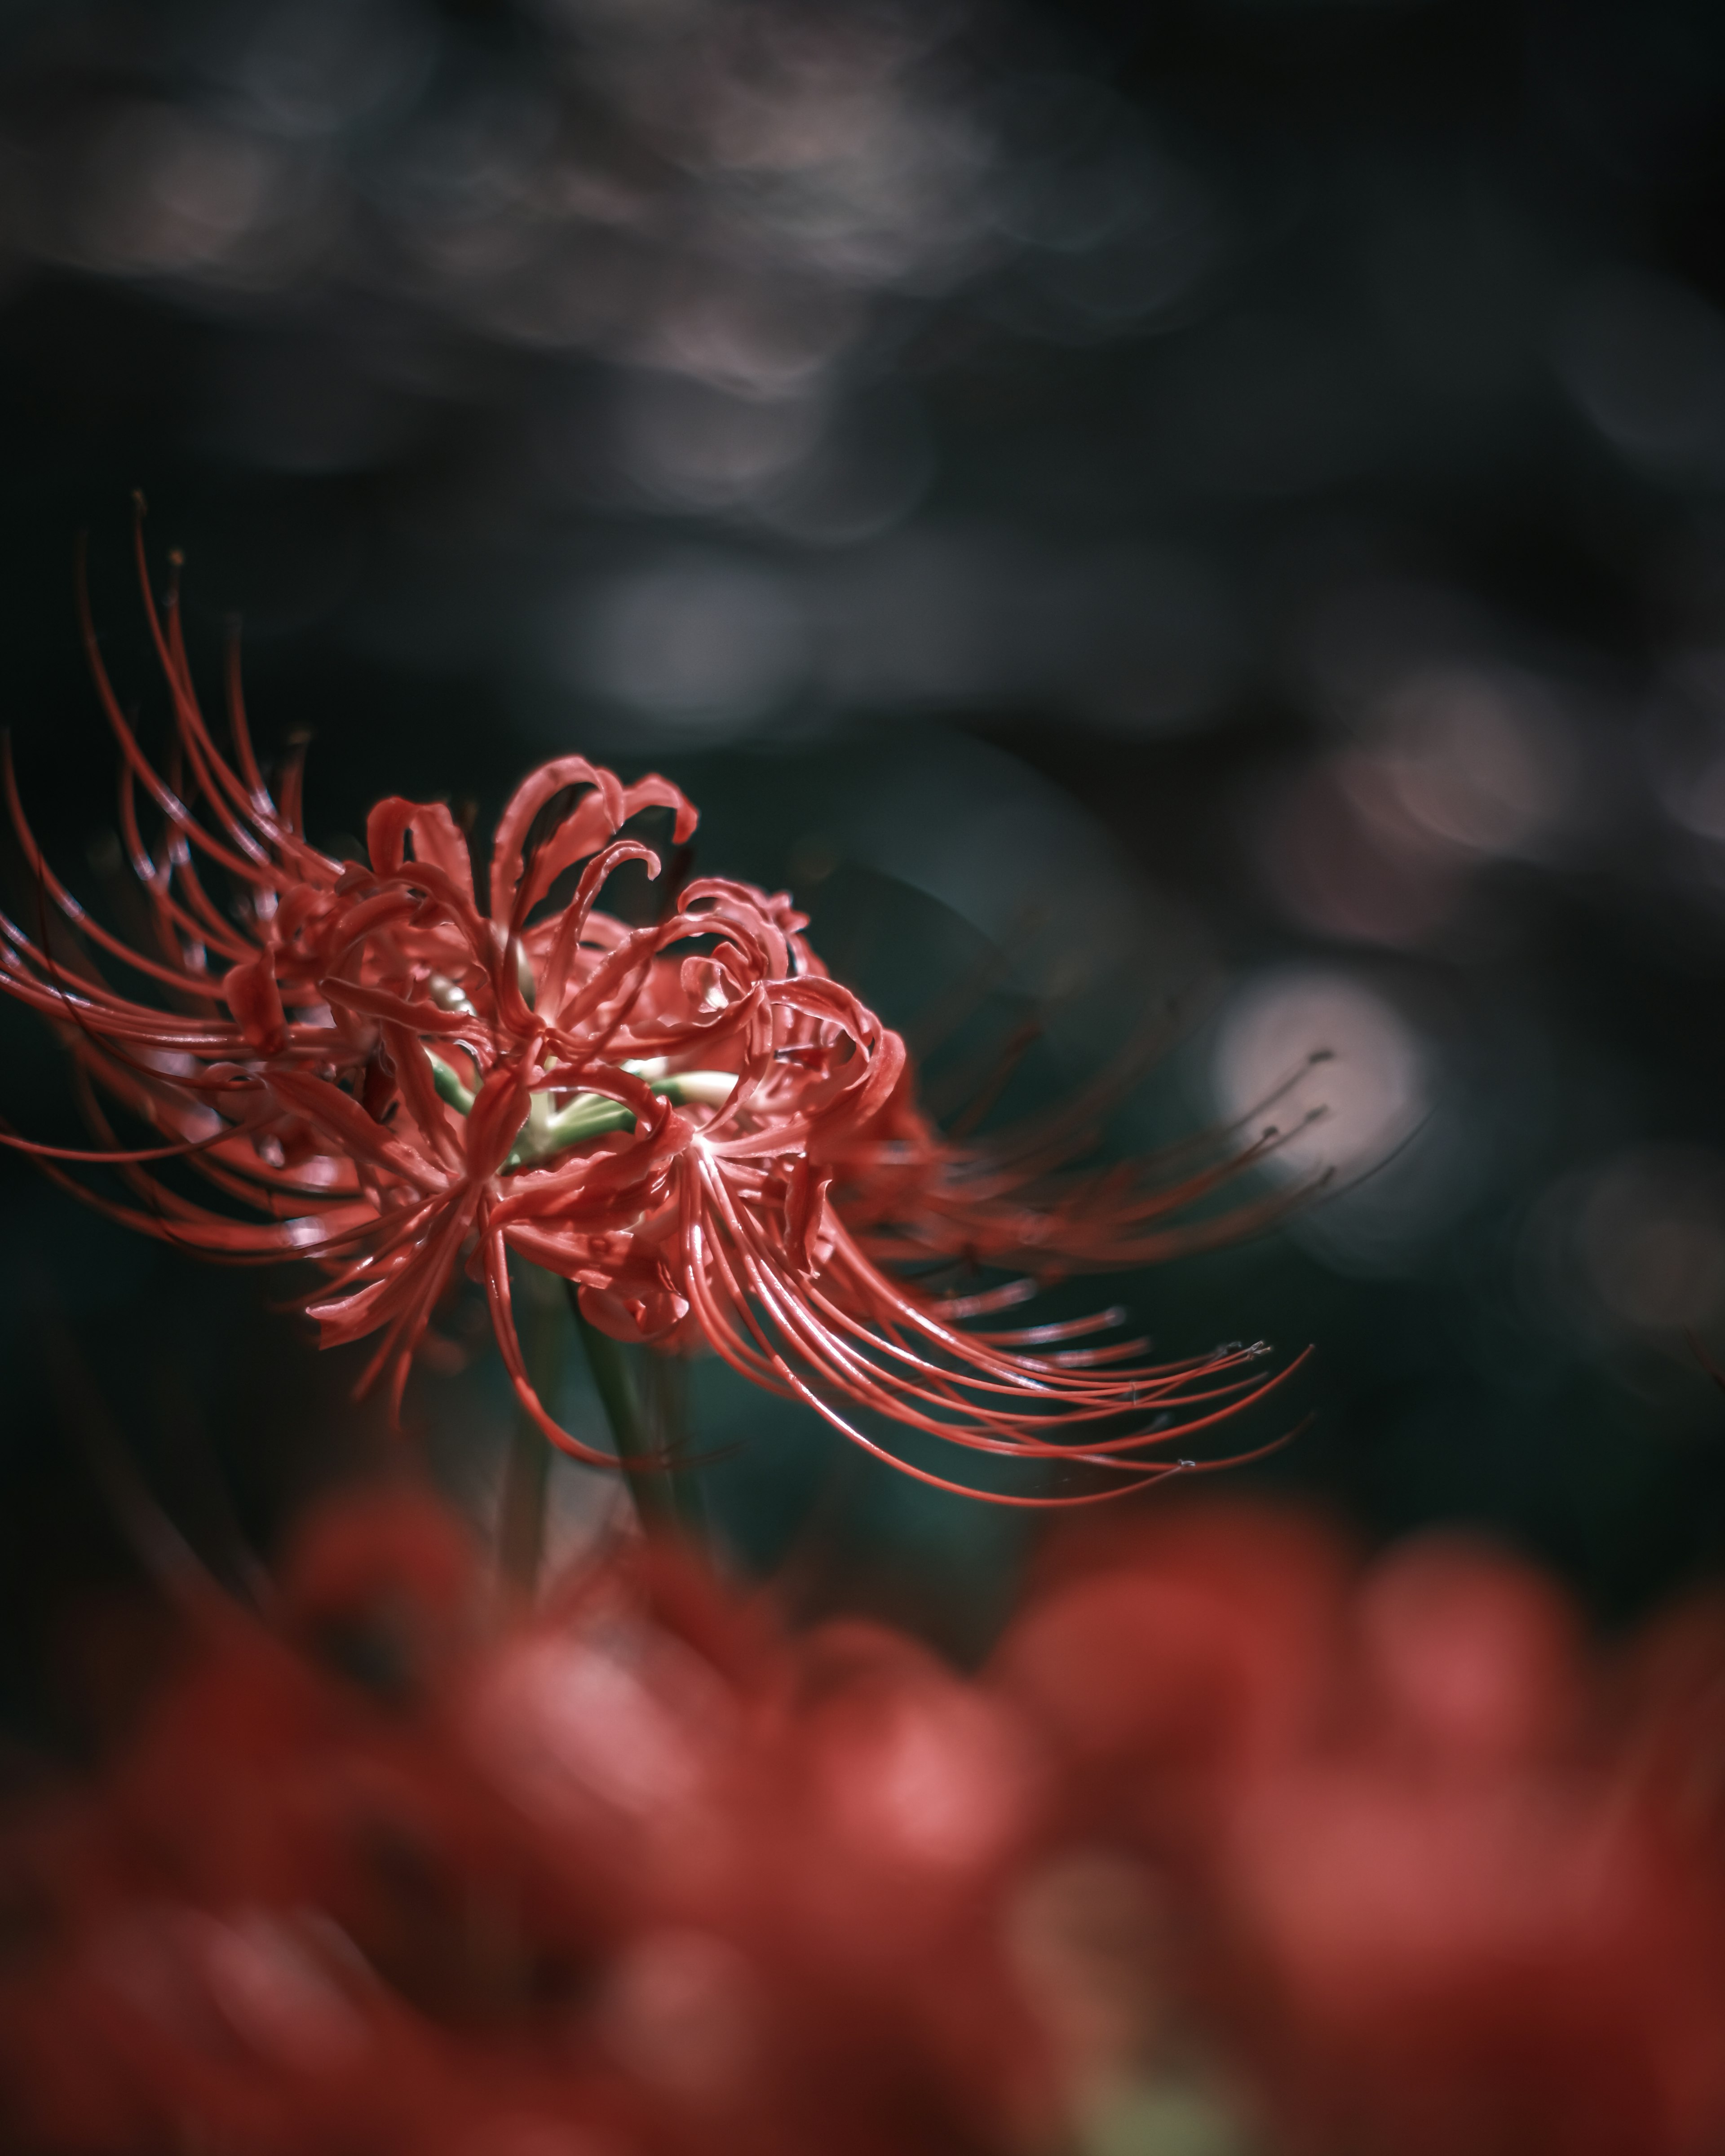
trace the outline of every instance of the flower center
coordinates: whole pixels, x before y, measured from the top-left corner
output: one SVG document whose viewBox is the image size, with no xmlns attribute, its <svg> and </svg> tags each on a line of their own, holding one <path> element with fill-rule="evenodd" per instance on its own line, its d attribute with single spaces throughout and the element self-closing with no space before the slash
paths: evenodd
<svg viewBox="0 0 1725 2156">
<path fill-rule="evenodd" d="M 506 1162 L 503 1172 L 539 1164 L 573 1146 L 613 1132 L 634 1130 L 636 1119 L 633 1111 L 604 1094 L 578 1091 L 561 1109 L 555 1108 L 550 1091 L 536 1091 L 531 1097 L 526 1116 Z M 735 1073 L 705 1070 L 665 1072 L 657 1065 L 626 1062 L 620 1067 L 645 1081 L 654 1093 L 676 1106 L 723 1106 L 737 1084 Z M 449 1065 L 429 1047 L 425 1050 L 439 1097 L 465 1116 L 471 1111 L 475 1096 Z"/>
</svg>

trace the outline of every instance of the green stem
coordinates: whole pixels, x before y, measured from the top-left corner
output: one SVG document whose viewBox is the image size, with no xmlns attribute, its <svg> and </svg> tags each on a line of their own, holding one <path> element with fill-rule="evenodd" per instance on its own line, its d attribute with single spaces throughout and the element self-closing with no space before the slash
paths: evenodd
<svg viewBox="0 0 1725 2156">
<path fill-rule="evenodd" d="M 526 1409 L 518 1407 L 506 1455 L 498 1527 L 498 1563 L 502 1580 L 524 1599 L 532 1600 L 543 1557 L 547 1496 L 552 1448 Z M 552 1281 L 536 1268 L 524 1268 L 521 1283 L 527 1320 L 523 1328 L 522 1350 L 531 1383 L 547 1409 L 553 1414 L 563 1367 L 567 1335 Z"/>
<path fill-rule="evenodd" d="M 650 1538 L 678 1538 L 699 1547 L 705 1539 L 704 1510 L 696 1479 L 691 1471 L 668 1466 L 684 1438 L 680 1412 L 683 1371 L 672 1358 L 649 1354 L 644 1368 L 645 1383 L 638 1390 L 629 1365 L 629 1350 L 585 1319 L 574 1284 L 566 1282 L 569 1302 L 643 1527 Z"/>
<path fill-rule="evenodd" d="M 704 1507 L 694 1474 L 670 1466 L 685 1438 L 684 1369 L 677 1358 L 648 1355 L 639 1398 L 622 1346 L 590 1325 L 581 1312 L 576 1286 L 565 1281 L 569 1301 L 644 1532 L 654 1536 L 675 1535 L 699 1546 L 706 1540 Z M 499 1527 L 499 1565 L 502 1579 L 530 1600 L 542 1558 L 551 1448 L 531 1417 L 518 1409 L 506 1460 Z M 602 1094 L 579 1091 L 561 1112 L 554 1111 L 549 1092 L 535 1091 L 503 1170 L 537 1165 L 575 1144 L 634 1127 L 634 1111 Z M 521 1281 L 532 1312 L 521 1342 L 527 1375 L 542 1405 L 551 1411 L 562 1373 L 564 1332 L 555 1319 L 554 1276 L 524 1267 Z M 672 1105 L 722 1108 L 736 1087 L 735 1073 L 700 1070 L 666 1073 L 660 1064 L 624 1065 Z M 442 1055 L 424 1046 L 437 1095 L 464 1116 L 471 1113 L 477 1097 Z"/>
</svg>

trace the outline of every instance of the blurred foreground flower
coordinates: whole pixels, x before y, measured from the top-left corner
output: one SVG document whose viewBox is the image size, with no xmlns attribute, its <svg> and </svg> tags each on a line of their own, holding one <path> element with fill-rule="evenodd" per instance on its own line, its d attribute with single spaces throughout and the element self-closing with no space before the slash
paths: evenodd
<svg viewBox="0 0 1725 2156">
<path fill-rule="evenodd" d="M 238 2156 L 534 2156 L 723 2151 L 1013 2156 L 1057 2146 L 1063 2118 L 1089 2156 L 1267 2148 L 1354 2156 L 1713 2156 L 1725 2140 L 1724 1608 L 1680 1610 L 1602 1661 L 1583 1648 L 1572 1612 L 1531 1570 L 1456 1543 L 1414 1544 L 1360 1577 L 1335 1540 L 1307 1524 L 1242 1510 L 1184 1510 L 1067 1553 L 978 1678 L 962 1679 L 904 1635 L 850 1619 L 794 1637 L 672 1550 L 629 1544 L 562 1583 L 533 1616 L 502 1625 L 462 1532 L 426 1497 L 397 1488 L 346 1498 L 314 1518 L 283 1566 L 269 1627 L 193 1579 L 180 1585 L 177 1646 L 94 1775 L 53 1781 L 0 1812 L 0 2137 L 22 2156 L 140 2156 L 190 2146 Z"/>
<path fill-rule="evenodd" d="M 1291 2149 L 1368 2156 L 1450 2156 L 1461 2148 L 1550 2156 L 1708 2156 L 1725 2143 L 1725 1605 L 1707 1601 L 1669 1615 L 1603 1666 L 1585 1647 L 1574 1612 L 1532 1568 L 1459 1538 L 1434 1537 L 1396 1550 L 1360 1578 L 1340 1541 L 1306 1522 L 1222 1511 L 1178 1516 L 1087 1542 L 1074 1568 L 1036 1599 L 1001 1649 L 995 1676 L 1009 1697 L 1055 1739 L 1076 1830 L 1105 1847 L 1137 1852 L 1178 1948 L 1188 2005 L 1228 2046 Z"/>
<path fill-rule="evenodd" d="M 952 2156 L 1014 2145 L 1049 2118 L 1050 2091 L 1034 2029 L 993 1950 L 987 1913 L 999 1881 L 1037 1826 L 1042 1802 L 1026 1731 L 1011 1709 L 968 1689 L 910 1640 L 853 1623 L 793 1643 L 673 1553 L 641 1544 L 572 1581 L 531 1622 L 485 1637 L 484 1579 L 456 1527 L 424 1497 L 388 1491 L 342 1504 L 316 1520 L 284 1568 L 276 1629 L 193 1587 L 175 1666 L 95 1785 L 53 1789 L 0 1826 L 0 1894 L 9 1948 L 0 1975 L 0 2135 L 8 2150 L 125 2156 L 197 2147 L 232 2156 L 557 2156 L 914 2151 Z"/>
<path fill-rule="evenodd" d="M 138 526 L 138 572 L 175 721 L 166 768 L 147 759 L 110 685 L 85 602 L 85 639 L 121 757 L 120 825 L 153 918 L 155 950 L 136 949 L 87 914 L 36 846 L 8 762 L 8 798 L 39 899 L 34 932 L 0 916 L 0 986 L 57 1025 L 101 1149 L 82 1152 L 8 1139 L 127 1225 L 228 1260 L 314 1259 L 332 1277 L 309 1304 L 328 1344 L 377 1336 L 366 1382 L 386 1376 L 395 1399 L 458 1266 L 483 1279 L 497 1337 L 523 1409 L 543 1435 L 583 1460 L 614 1464 L 558 1425 L 524 1357 L 512 1307 L 510 1253 L 568 1281 L 599 1334 L 675 1351 L 703 1342 L 755 1383 L 802 1401 L 869 1450 L 892 1457 L 856 1419 L 859 1409 L 944 1439 L 976 1455 L 1088 1470 L 1062 1493 L 981 1491 L 1002 1503 L 1086 1503 L 1199 1464 L 1160 1458 L 1263 1395 L 1259 1345 L 1149 1365 L 1141 1341 L 1093 1344 L 1120 1314 L 1014 1330 L 962 1330 L 1073 1269 L 1139 1265 L 1239 1232 L 1287 1203 L 1188 1217 L 1276 1140 L 1201 1144 L 1163 1163 L 1084 1173 L 1066 1165 L 1095 1138 L 1082 1111 L 1003 1140 L 950 1142 L 916 1106 L 903 1041 L 820 966 L 788 896 L 716 878 L 664 884 L 663 916 L 632 929 L 597 908 L 606 880 L 629 861 L 661 878 L 660 857 L 623 828 L 649 810 L 668 814 L 679 846 L 695 829 L 696 808 L 663 778 L 628 784 L 578 757 L 557 757 L 522 783 L 498 822 L 482 905 L 465 834 L 446 806 L 386 798 L 370 813 L 366 862 L 332 860 L 304 837 L 297 757 L 272 794 L 254 755 L 231 660 L 228 761 L 198 706 L 174 594 L 157 612 Z M 886 1263 L 1015 1268 L 1029 1277 L 944 1299 Z M 160 1171 L 171 1160 L 195 1169 L 262 1222 L 189 1198 Z M 131 1200 L 90 1192 L 70 1175 L 72 1161 L 102 1162 L 131 1186 Z M 127 1147 L 108 1121 L 102 1095 L 170 1139 Z M 151 1004 L 108 985 L 100 966 L 116 961 L 157 991 Z M 896 1460 L 938 1487 L 968 1486 Z M 140 793 L 160 826 L 146 840 Z"/>
</svg>

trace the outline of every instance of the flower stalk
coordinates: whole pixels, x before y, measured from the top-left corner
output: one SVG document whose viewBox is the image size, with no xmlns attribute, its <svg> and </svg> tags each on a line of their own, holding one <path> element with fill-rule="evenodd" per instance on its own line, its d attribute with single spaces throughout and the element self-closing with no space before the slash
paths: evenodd
<svg viewBox="0 0 1725 2156">
<path fill-rule="evenodd" d="M 505 1457 L 497 1532 L 497 1562 L 500 1583 L 507 1596 L 527 1604 L 533 1600 L 542 1563 L 552 1448 L 547 1445 L 533 1417 L 518 1403 L 511 1430 Z M 523 1268 L 522 1297 L 526 1305 L 521 1344 L 534 1388 L 542 1400 L 557 1399 L 566 1361 L 567 1328 L 555 1281 L 536 1268 Z"/>
<path fill-rule="evenodd" d="M 572 1284 L 569 1284 L 568 1301 L 644 1532 L 651 1538 L 675 1538 L 698 1546 L 705 1541 L 705 1513 L 698 1484 L 691 1469 L 673 1464 L 687 1438 L 683 1422 L 684 1372 L 675 1357 L 639 1349 L 642 1383 L 638 1388 L 625 1346 L 593 1325 L 583 1314 Z"/>
<path fill-rule="evenodd" d="M 535 1391 L 542 1402 L 555 1402 L 562 1388 L 572 1318 L 642 1530 L 652 1540 L 673 1537 L 698 1548 L 706 1542 L 705 1512 L 698 1484 L 690 1469 L 672 1464 L 686 1445 L 686 1374 L 680 1358 L 647 1350 L 633 1351 L 594 1327 L 583 1317 L 573 1286 L 538 1267 L 522 1266 L 516 1293 L 526 1307 L 521 1329 L 523 1356 Z M 500 1584 L 511 1599 L 530 1604 L 536 1593 L 543 1563 L 552 1452 L 531 1414 L 518 1406 L 506 1452 L 497 1527 L 497 1563 Z M 559 1286 L 568 1287 L 567 1317 Z"/>
</svg>

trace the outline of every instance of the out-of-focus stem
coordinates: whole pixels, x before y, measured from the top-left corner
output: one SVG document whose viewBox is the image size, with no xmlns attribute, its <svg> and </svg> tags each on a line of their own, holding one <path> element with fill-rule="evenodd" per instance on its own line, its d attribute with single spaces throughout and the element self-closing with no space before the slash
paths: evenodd
<svg viewBox="0 0 1725 2156">
<path fill-rule="evenodd" d="M 689 1363 L 682 1357 L 643 1348 L 636 1358 L 645 1424 L 657 1458 L 686 1460 L 689 1447 L 688 1401 Z M 705 1548 L 708 1541 L 706 1508 L 699 1476 L 691 1466 L 677 1466 L 654 1478 L 667 1484 L 670 1510 L 680 1533 L 695 1547 Z"/>
<path fill-rule="evenodd" d="M 518 1408 L 506 1456 L 498 1527 L 498 1564 L 503 1583 L 523 1599 L 531 1601 L 542 1561 L 552 1448 L 530 1416 Z M 524 1268 L 521 1281 L 526 1322 L 522 1329 L 522 1352 L 531 1381 L 542 1402 L 554 1409 L 564 1363 L 567 1335 L 552 1280 L 536 1269 Z"/>
<path fill-rule="evenodd" d="M 670 1466 L 684 1442 L 682 1367 L 673 1358 L 649 1355 L 645 1358 L 643 1384 L 638 1390 L 629 1367 L 629 1351 L 584 1318 L 573 1283 L 567 1283 L 569 1302 L 644 1530 L 649 1537 L 675 1537 L 699 1546 L 705 1539 L 705 1519 L 698 1485 L 692 1472 Z"/>
</svg>

